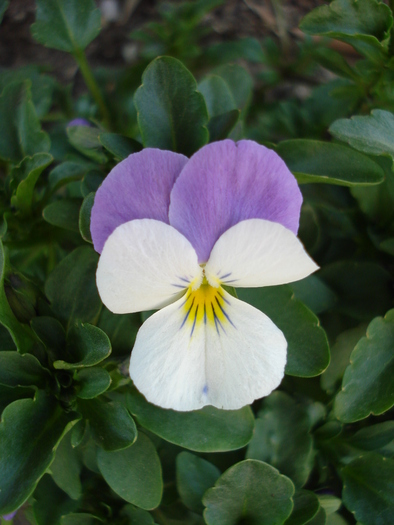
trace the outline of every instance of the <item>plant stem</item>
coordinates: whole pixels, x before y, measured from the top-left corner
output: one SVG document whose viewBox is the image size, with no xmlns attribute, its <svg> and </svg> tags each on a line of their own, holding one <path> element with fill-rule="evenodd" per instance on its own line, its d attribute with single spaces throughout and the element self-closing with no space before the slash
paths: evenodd
<svg viewBox="0 0 394 525">
<path fill-rule="evenodd" d="M 85 52 L 79 49 L 72 53 L 79 67 L 86 84 L 100 111 L 105 125 L 110 128 L 110 114 L 106 105 L 100 89 L 98 85 L 87 60 Z"/>
</svg>

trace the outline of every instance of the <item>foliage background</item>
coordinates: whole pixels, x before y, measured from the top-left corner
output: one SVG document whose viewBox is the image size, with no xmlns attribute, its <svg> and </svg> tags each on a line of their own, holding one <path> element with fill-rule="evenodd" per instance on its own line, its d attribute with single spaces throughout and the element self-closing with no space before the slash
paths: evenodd
<svg viewBox="0 0 394 525">
<path fill-rule="evenodd" d="M 124 1 L 111 22 L 107 2 L 100 3 L 105 19 L 91 0 L 0 1 L 0 56 L 2 67 L 0 78 L 1 247 L 0 254 L 0 515 L 20 508 L 13 522 L 43 525 L 221 524 L 294 525 L 390 525 L 393 517 L 394 425 L 392 421 L 394 324 L 393 302 L 394 208 L 393 21 L 390 6 L 373 0 L 335 0 L 328 9 L 319 2 L 279 2 L 199 0 L 190 4 Z M 90 244 L 89 217 L 96 189 L 114 164 L 146 145 L 192 154 L 205 143 L 226 137 L 251 138 L 277 150 L 297 178 L 305 195 L 299 236 L 321 268 L 318 274 L 292 285 L 240 291 L 240 297 L 265 312 L 284 332 L 290 346 L 286 376 L 278 391 L 237 412 L 206 409 L 184 415 L 149 405 L 127 378 L 127 362 L 135 335 L 146 315 L 115 316 L 101 306 L 94 282 L 97 257 Z M 90 120 L 91 127 L 66 127 L 75 116 Z M 144 86 L 136 94 L 144 71 Z"/>
</svg>

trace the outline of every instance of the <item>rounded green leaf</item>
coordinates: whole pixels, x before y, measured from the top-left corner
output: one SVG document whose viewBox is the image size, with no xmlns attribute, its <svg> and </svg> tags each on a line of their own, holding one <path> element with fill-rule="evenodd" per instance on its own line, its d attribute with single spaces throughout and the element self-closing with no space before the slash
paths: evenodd
<svg viewBox="0 0 394 525">
<path fill-rule="evenodd" d="M 202 512 L 204 508 L 202 502 L 202 498 L 207 489 L 213 486 L 221 474 L 220 470 L 214 465 L 206 460 L 187 452 L 181 452 L 176 459 L 176 479 L 178 492 L 184 505 L 191 510 L 198 513 Z"/>
<path fill-rule="evenodd" d="M 80 474 L 82 466 L 79 458 L 71 442 L 71 432 L 68 432 L 63 438 L 57 448 L 55 458 L 50 468 L 52 477 L 58 487 L 68 494 L 69 497 L 75 500 L 79 499 L 82 493 L 82 487 L 80 478 Z"/>
<path fill-rule="evenodd" d="M 206 127 L 208 120 L 208 113 L 203 96 L 197 90 L 197 85 L 194 78 L 181 62 L 174 58 L 168 57 L 158 57 L 148 66 L 142 77 L 142 84 L 135 94 L 134 100 L 138 114 L 138 121 L 144 146 L 170 150 L 190 156 L 208 142 L 208 131 Z"/>
<path fill-rule="evenodd" d="M 220 410 L 210 406 L 204 408 L 200 410 L 189 412 L 179 412 L 163 409 L 155 405 L 148 403 L 145 399 L 136 389 L 132 389 L 127 398 L 127 405 L 130 411 L 142 426 L 170 442 L 191 450 L 199 452 L 217 452 L 237 449 L 245 446 L 252 438 L 254 427 L 254 418 L 250 407 L 245 407 L 239 410 Z"/>
<path fill-rule="evenodd" d="M 111 344 L 109 338 L 102 330 L 95 326 L 88 324 L 79 323 L 71 327 L 67 339 L 65 355 L 63 360 L 58 360 L 53 363 L 54 368 L 66 370 L 93 366 L 99 363 L 111 354 Z"/>
<path fill-rule="evenodd" d="M 356 432 L 349 441 L 351 445 L 364 450 L 376 450 L 380 449 L 394 441 L 394 421 L 386 421 L 384 422 L 375 424 L 361 429 Z"/>
<path fill-rule="evenodd" d="M 308 523 L 318 514 L 320 506 L 318 498 L 313 492 L 304 490 L 296 491 L 293 497 L 294 505 L 292 512 L 288 519 L 285 521 L 285 525 L 303 525 Z"/>
<path fill-rule="evenodd" d="M 328 366 L 330 357 L 327 338 L 324 330 L 320 327 L 318 318 L 302 303 L 296 299 L 289 284 L 280 286 L 249 289 L 237 289 L 239 298 L 256 307 L 268 316 L 283 332 L 288 344 L 288 353 L 285 374 L 303 377 L 310 377 L 318 375 Z"/>
<path fill-rule="evenodd" d="M 78 416 L 75 412 L 65 413 L 55 399 L 49 396 L 43 391 L 38 391 L 34 399 L 24 399 L 14 402 L 4 410 L 0 426 L 0 514 L 6 514 L 19 508 L 34 490 L 39 480 L 53 461 L 55 448 L 63 435 Z"/>
<path fill-rule="evenodd" d="M 277 145 L 276 150 L 296 177 L 299 183 L 324 183 L 346 186 L 380 184 L 384 179 L 384 173 L 380 166 L 368 157 L 345 146 L 333 143 L 302 139 L 294 139 L 281 142 Z"/>
<path fill-rule="evenodd" d="M 379 317 L 373 320 L 368 327 L 366 336 L 361 339 L 354 349 L 350 357 L 350 363 L 345 372 L 342 385 L 342 390 L 337 394 L 334 404 L 334 412 L 337 418 L 344 422 L 353 422 L 367 417 L 371 414 L 378 415 L 390 409 L 394 404 L 394 356 L 393 352 L 394 342 L 394 309 L 388 312 L 384 318 Z"/>
<path fill-rule="evenodd" d="M 163 487 L 161 468 L 160 461 L 154 446 L 147 436 L 140 432 L 137 440 L 132 446 L 120 451 L 110 452 L 100 449 L 98 451 L 98 466 L 104 478 L 111 488 L 121 497 L 128 502 L 133 504 L 143 509 L 149 510 L 158 506 L 161 499 Z"/>
<path fill-rule="evenodd" d="M 356 519 L 365 525 L 392 525 L 394 513 L 394 460 L 385 458 L 377 454 L 369 453 L 364 456 L 358 458 L 353 461 L 342 470 L 343 486 L 342 500 L 346 507 L 355 515 Z"/>
<path fill-rule="evenodd" d="M 289 479 L 281 475 L 277 470 L 263 462 L 252 460 L 247 460 L 236 464 L 229 469 L 219 478 L 214 487 L 206 491 L 203 501 L 205 506 L 204 517 L 207 525 L 236 525 L 244 520 L 249 525 L 281 525 L 291 513 L 293 506 L 292 498 L 294 491 L 294 486 Z"/>
<path fill-rule="evenodd" d="M 93 399 L 106 391 L 109 387 L 111 383 L 111 376 L 105 369 L 98 367 L 83 369 L 78 372 L 76 379 L 79 384 L 79 389 L 77 396 L 83 399 Z"/>
<path fill-rule="evenodd" d="M 78 409 L 89 422 L 95 442 L 107 451 L 112 451 L 124 449 L 134 443 L 137 437 L 137 430 L 133 419 L 126 408 L 120 402 L 104 402 L 96 399 L 88 400 L 78 399 Z"/>
<path fill-rule="evenodd" d="M 83 239 L 88 242 L 92 243 L 90 228 L 91 212 L 93 205 L 95 196 L 95 192 L 91 192 L 84 198 L 79 214 L 79 230 Z"/>
<path fill-rule="evenodd" d="M 52 305 L 54 311 L 60 319 L 69 324 L 76 320 L 91 322 L 96 320 L 101 309 L 102 304 L 97 291 L 95 274 L 97 266 L 98 256 L 91 247 L 83 246 L 74 250 L 57 265 L 46 281 L 45 290 L 46 294 Z"/>
<path fill-rule="evenodd" d="M 120 161 L 125 159 L 131 154 L 139 151 L 142 149 L 142 145 L 135 140 L 120 134 L 106 132 L 99 135 L 99 140 L 106 150 L 110 152 L 116 159 Z"/>
<path fill-rule="evenodd" d="M 262 409 L 260 410 L 256 419 L 256 427 L 254 435 L 248 446 L 246 458 L 264 461 L 275 467 L 282 473 L 291 478 L 296 487 L 301 487 L 306 483 L 313 466 L 313 457 L 312 438 L 309 432 L 310 428 L 310 422 L 307 411 L 295 400 L 283 392 L 277 391 L 264 400 Z"/>
<path fill-rule="evenodd" d="M 384 155 L 389 156 L 394 159 L 394 117 L 393 113 L 384 110 L 374 109 L 369 116 L 354 116 L 349 119 L 341 119 L 334 122 L 329 129 L 330 133 L 338 139 L 348 143 L 354 148 L 365 153 L 375 155 Z"/>
<path fill-rule="evenodd" d="M 49 372 L 41 366 L 40 362 L 32 355 L 28 354 L 21 354 L 15 351 L 0 351 L 0 384 L 11 387 L 24 386 L 35 386 L 44 388 L 50 378 Z"/>
<path fill-rule="evenodd" d="M 55 226 L 76 232 L 79 232 L 79 216 L 81 205 L 81 199 L 62 199 L 51 203 L 44 208 L 42 213 L 45 221 Z"/>
<path fill-rule="evenodd" d="M 73 52 L 84 49 L 99 33 L 101 28 L 101 18 L 99 9 L 97 9 L 93 0 L 68 0 L 65 2 L 62 0 L 37 0 L 36 22 L 32 26 L 31 30 L 34 38 L 43 45 L 66 52 Z"/>
</svg>

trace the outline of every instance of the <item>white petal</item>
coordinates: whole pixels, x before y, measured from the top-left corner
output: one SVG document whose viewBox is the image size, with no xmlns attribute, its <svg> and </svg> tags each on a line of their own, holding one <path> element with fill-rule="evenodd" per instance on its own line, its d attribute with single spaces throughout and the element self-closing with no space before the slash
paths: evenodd
<svg viewBox="0 0 394 525">
<path fill-rule="evenodd" d="M 217 286 L 220 282 L 235 287 L 258 287 L 285 284 L 305 278 L 319 268 L 309 256 L 298 238 L 289 230 L 280 224 L 262 219 L 250 219 L 241 222 L 227 230 L 217 241 L 213 248 L 205 268 L 207 278 L 212 285 Z"/>
<path fill-rule="evenodd" d="M 104 246 L 99 262 L 97 272 L 97 286 L 102 300 L 109 310 L 115 313 L 129 313 L 159 308 L 176 300 L 185 288 L 194 280 L 201 280 L 201 269 L 198 264 L 196 252 L 187 239 L 170 225 L 151 219 L 142 219 L 127 222 L 119 226 L 108 238 Z"/>
<path fill-rule="evenodd" d="M 206 405 L 213 405 L 219 408 L 236 409 L 251 403 L 256 399 L 267 395 L 280 384 L 285 369 L 287 343 L 282 333 L 268 317 L 253 307 L 232 297 L 219 287 L 222 308 L 216 307 L 217 318 L 200 319 L 196 324 L 191 317 L 185 322 L 185 297 L 151 316 L 142 326 L 137 336 L 130 363 L 130 375 L 136 386 L 149 401 L 164 408 L 170 408 L 180 411 L 196 410 Z"/>
</svg>

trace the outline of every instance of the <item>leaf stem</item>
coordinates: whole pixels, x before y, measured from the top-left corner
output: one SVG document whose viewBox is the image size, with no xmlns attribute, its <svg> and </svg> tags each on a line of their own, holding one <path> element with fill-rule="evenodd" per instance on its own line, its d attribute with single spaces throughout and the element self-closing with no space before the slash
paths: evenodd
<svg viewBox="0 0 394 525">
<path fill-rule="evenodd" d="M 73 54 L 74 57 L 80 69 L 82 75 L 86 84 L 100 111 L 105 125 L 109 128 L 110 126 L 110 114 L 106 105 L 100 89 L 98 85 L 87 60 L 86 55 L 84 51 L 80 49 L 76 49 Z"/>
</svg>

